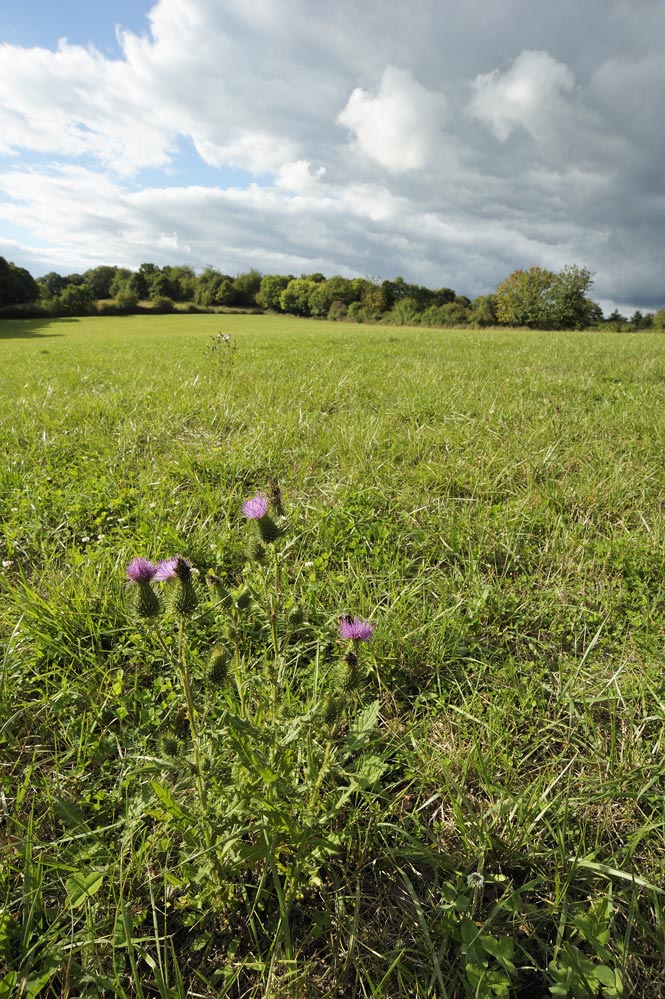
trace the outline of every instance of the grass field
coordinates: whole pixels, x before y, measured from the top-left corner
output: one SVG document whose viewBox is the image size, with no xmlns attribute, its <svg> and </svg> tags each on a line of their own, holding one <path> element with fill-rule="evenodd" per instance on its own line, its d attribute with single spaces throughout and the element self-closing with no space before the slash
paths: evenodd
<svg viewBox="0 0 665 999">
<path fill-rule="evenodd" d="M 0 327 L 0 410 L 4 445 L 0 468 L 0 997 L 480 997 L 664 996 L 664 732 L 665 338 L 653 335 L 410 330 L 231 315 L 4 322 Z M 157 560 L 180 556 L 192 564 L 165 582 L 129 583 L 125 569 L 136 556 Z M 271 476 L 280 484 L 286 518 L 251 522 L 242 515 L 243 500 L 270 489 Z M 374 624 L 371 641 L 349 642 L 337 630 L 346 614 Z"/>
</svg>

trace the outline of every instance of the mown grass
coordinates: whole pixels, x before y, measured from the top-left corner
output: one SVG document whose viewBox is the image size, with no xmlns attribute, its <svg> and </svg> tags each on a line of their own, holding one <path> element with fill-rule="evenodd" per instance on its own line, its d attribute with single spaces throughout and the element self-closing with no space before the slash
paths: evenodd
<svg viewBox="0 0 665 999">
<path fill-rule="evenodd" d="M 5 452 L 0 468 L 1 658 L 0 996 L 59 996 L 661 996 L 663 992 L 663 720 L 665 340 L 646 335 L 399 330 L 231 315 L 5 322 L 0 330 L 0 402 Z M 124 568 L 135 555 L 155 558 L 185 555 L 198 571 L 199 607 L 178 645 L 178 622 L 166 615 L 158 631 L 132 618 Z M 279 480 L 290 523 L 275 565 L 248 563 L 241 503 L 272 477 Z M 369 617 L 377 627 L 361 658 L 359 689 L 339 691 L 339 616 Z M 208 676 L 207 655 L 215 642 L 231 650 L 231 673 L 220 688 Z M 181 682 L 185 647 L 196 711 L 190 719 Z M 204 578 L 213 569 L 221 579 L 222 597 L 207 594 Z M 231 334 L 232 347 L 210 348 L 219 329 Z"/>
</svg>

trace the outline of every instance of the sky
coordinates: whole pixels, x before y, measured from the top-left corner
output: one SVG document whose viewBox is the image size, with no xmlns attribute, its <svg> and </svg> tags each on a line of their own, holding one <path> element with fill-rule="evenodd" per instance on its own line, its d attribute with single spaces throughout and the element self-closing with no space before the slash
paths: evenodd
<svg viewBox="0 0 665 999">
<path fill-rule="evenodd" d="M 654 310 L 665 304 L 665 0 L 412 0 L 409 5 L 390 0 L 115 0 L 103 4 L 68 0 L 0 1 L 0 254 L 38 276 L 52 270 L 68 275 L 104 263 L 136 268 L 140 263 L 210 265 L 233 275 L 255 267 L 263 273 L 396 277 L 474 297 L 492 291 L 511 271 L 536 265 L 556 271 L 569 264 L 588 267 L 594 277 L 592 296 L 605 308 Z"/>
</svg>

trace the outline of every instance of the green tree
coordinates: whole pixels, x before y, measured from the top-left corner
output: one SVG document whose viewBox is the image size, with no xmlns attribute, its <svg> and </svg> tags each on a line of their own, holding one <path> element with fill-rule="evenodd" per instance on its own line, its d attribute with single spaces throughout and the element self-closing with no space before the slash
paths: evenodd
<svg viewBox="0 0 665 999">
<path fill-rule="evenodd" d="M 607 324 L 610 328 L 616 331 L 621 331 L 628 325 L 628 318 L 615 309 L 608 317 Z"/>
<path fill-rule="evenodd" d="M 361 298 L 361 303 L 366 319 L 377 321 L 389 310 L 390 306 L 388 297 L 383 286 L 368 281 L 363 291 Z"/>
<path fill-rule="evenodd" d="M 92 290 L 88 285 L 84 284 L 78 285 L 70 284 L 63 291 L 59 297 L 58 302 L 58 307 L 59 311 L 66 315 L 87 315 L 95 312 L 95 298 Z"/>
<path fill-rule="evenodd" d="M 225 277 L 216 287 L 213 298 L 214 304 L 227 307 L 241 304 L 241 297 L 236 286 L 235 281 Z"/>
<path fill-rule="evenodd" d="M 570 265 L 563 268 L 547 290 L 545 297 L 545 322 L 548 327 L 554 329 L 582 329 L 589 326 L 593 309 L 593 304 L 587 294 L 593 282 L 588 269 L 574 265 Z"/>
<path fill-rule="evenodd" d="M 61 294 L 68 282 L 66 278 L 55 272 L 50 272 L 36 280 L 43 297 L 51 299 L 55 298 Z"/>
<path fill-rule="evenodd" d="M 85 284 L 91 289 L 96 300 L 111 298 L 111 286 L 118 268 L 113 266 L 101 265 L 85 272 L 83 276 Z"/>
<path fill-rule="evenodd" d="M 348 279 L 336 275 L 322 282 L 316 282 L 317 286 L 310 296 L 310 308 L 312 316 L 327 316 L 333 303 L 337 302 L 343 305 L 348 305 L 354 300 L 355 290 L 352 284 Z M 339 306 L 336 313 L 339 314 Z M 374 287 L 368 284 L 369 288 Z"/>
<path fill-rule="evenodd" d="M 115 300 L 118 308 L 123 311 L 131 312 L 137 307 L 139 300 L 137 293 L 129 288 L 127 283 L 124 287 L 120 287 L 115 296 Z"/>
<path fill-rule="evenodd" d="M 659 310 L 653 315 L 652 324 L 652 328 L 659 330 L 665 330 L 665 308 Z"/>
<path fill-rule="evenodd" d="M 297 315 L 306 316 L 311 315 L 310 300 L 310 296 L 318 289 L 318 284 L 308 279 L 292 279 L 280 295 L 280 306 L 283 311 Z"/>
<path fill-rule="evenodd" d="M 421 312 L 418 301 L 415 297 L 407 296 L 397 301 L 392 309 L 386 317 L 386 320 L 397 325 L 419 325 L 421 318 Z"/>
<path fill-rule="evenodd" d="M 168 298 L 172 303 L 179 292 L 179 289 L 169 272 L 167 267 L 162 270 L 157 270 L 146 278 L 149 296 L 153 304 L 159 299 L 163 299 Z"/>
<path fill-rule="evenodd" d="M 223 281 L 227 280 L 230 281 L 234 280 L 228 275 L 225 275 L 208 265 L 198 277 L 194 298 L 195 303 L 202 306 L 207 307 L 213 306 L 216 302 L 216 295 Z"/>
<path fill-rule="evenodd" d="M 255 269 L 251 269 L 250 271 L 240 274 L 233 280 L 234 296 L 234 304 L 246 307 L 252 307 L 256 305 L 256 296 L 260 289 L 262 277 L 261 273 Z"/>
<path fill-rule="evenodd" d="M 498 286 L 495 296 L 497 318 L 500 324 L 548 329 L 582 329 L 589 325 L 595 312 L 594 306 L 587 294 L 592 282 L 591 275 L 588 269 L 572 265 L 563 268 L 559 274 L 533 266 L 527 271 L 517 270 Z"/>
<path fill-rule="evenodd" d="M 172 296 L 175 301 L 184 302 L 193 302 L 197 281 L 194 270 L 189 265 L 179 265 L 177 266 L 167 266 L 162 269 L 167 275 L 170 281 L 172 290 Z"/>
<path fill-rule="evenodd" d="M 259 289 L 256 295 L 256 304 L 261 308 L 273 311 L 281 311 L 280 298 L 281 293 L 293 278 L 292 276 L 278 275 L 264 275 L 261 280 Z"/>
<path fill-rule="evenodd" d="M 117 268 L 114 276 L 109 287 L 109 292 L 111 296 L 116 298 L 121 289 L 127 289 L 130 281 L 133 275 L 132 271 L 126 268 Z"/>
<path fill-rule="evenodd" d="M 471 307 L 469 315 L 469 320 L 476 323 L 480 326 L 494 326 L 497 322 L 496 305 L 494 295 L 486 295 L 478 297 L 471 302 Z"/>
<path fill-rule="evenodd" d="M 454 302 L 456 298 L 456 294 L 454 290 L 450 288 L 444 287 L 434 291 L 433 296 L 434 304 L 439 305 L 445 305 Z"/>
<path fill-rule="evenodd" d="M 39 287 L 28 271 L 0 257 L 0 307 L 5 306 L 32 302 L 39 298 Z"/>
<path fill-rule="evenodd" d="M 546 309 L 547 295 L 557 277 L 553 272 L 534 266 L 527 271 L 521 270 L 515 271 L 498 286 L 495 295 L 497 319 L 502 325 L 521 326 L 536 328 L 546 326 Z"/>
</svg>

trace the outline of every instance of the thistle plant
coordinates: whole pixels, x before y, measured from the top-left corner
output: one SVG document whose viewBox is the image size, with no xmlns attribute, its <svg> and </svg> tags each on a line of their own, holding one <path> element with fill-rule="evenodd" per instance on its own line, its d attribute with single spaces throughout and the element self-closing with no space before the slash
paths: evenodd
<svg viewBox="0 0 665 999">
<path fill-rule="evenodd" d="M 200 734 L 193 698 L 186 639 L 186 623 L 196 609 L 198 600 L 192 579 L 192 567 L 186 559 L 180 556 L 160 561 L 156 565 L 144 558 L 138 557 L 132 560 L 126 571 L 131 583 L 136 583 L 138 596 L 135 602 L 135 609 L 139 617 L 151 622 L 158 617 L 162 608 L 162 603 L 153 588 L 154 583 L 163 583 L 163 603 L 177 623 L 178 637 L 176 662 L 183 691 L 192 742 L 197 788 L 201 807 L 205 814 L 207 806 L 207 795 L 201 767 Z M 160 644 L 170 659 L 172 653 L 158 628 L 156 632 Z"/>
<path fill-rule="evenodd" d="M 130 584 L 133 584 L 133 599 L 134 609 L 138 617 L 148 620 L 159 614 L 160 608 L 159 600 L 151 585 L 157 571 L 157 566 L 145 558 L 137 557 L 127 566 L 126 571 Z"/>
<path fill-rule="evenodd" d="M 235 361 L 235 353 L 237 349 L 237 345 L 229 333 L 225 333 L 221 331 L 211 337 L 210 349 L 211 353 L 215 354 L 218 360 L 220 372 L 231 372 Z"/>
<path fill-rule="evenodd" d="M 255 898 L 249 909 L 270 907 L 279 914 L 273 928 L 275 953 L 292 963 L 296 956 L 291 940 L 291 909 L 321 878 L 326 865 L 338 854 L 338 825 L 349 808 L 352 793 L 370 793 L 384 769 L 382 761 L 370 752 L 378 716 L 378 701 L 355 714 L 361 702 L 361 647 L 371 639 L 375 626 L 357 616 L 341 618 L 336 637 L 347 645 L 341 660 L 330 668 L 321 659 L 321 649 L 332 645 L 329 625 L 321 623 L 318 641 L 302 610 L 303 600 L 295 588 L 299 573 L 278 483 L 270 479 L 267 490 L 245 500 L 241 507 L 251 541 L 241 577 L 231 566 L 207 570 L 208 601 L 198 594 L 194 566 L 181 555 L 155 563 L 136 557 L 127 568 L 134 612 L 144 621 L 178 674 L 192 749 L 188 767 L 175 739 L 161 738 L 171 782 L 184 790 L 194 780 L 198 802 L 196 814 L 175 799 L 171 789 L 152 781 L 154 792 L 172 820 L 181 826 L 183 843 L 191 845 L 193 877 L 213 909 L 236 879 L 246 893 L 249 869 L 254 868 Z"/>
<path fill-rule="evenodd" d="M 359 649 L 362 644 L 369 641 L 373 635 L 374 625 L 355 616 L 342 618 L 339 627 L 339 636 L 342 640 L 351 642 L 351 646 L 346 652 L 336 672 L 336 683 L 341 691 L 353 691 L 357 689 L 361 680 L 361 675 L 359 667 Z"/>
<path fill-rule="evenodd" d="M 272 651 L 270 676 L 273 706 L 277 704 L 280 668 L 279 618 L 283 608 L 283 584 L 282 573 L 283 567 L 282 554 L 276 543 L 287 534 L 288 524 L 283 512 L 279 487 L 271 479 L 270 496 L 258 492 L 255 496 L 243 503 L 241 512 L 254 528 L 249 550 L 258 562 L 269 561 L 268 571 L 272 576 L 272 580 L 266 580 L 267 599 L 266 607 L 270 628 Z"/>
</svg>

